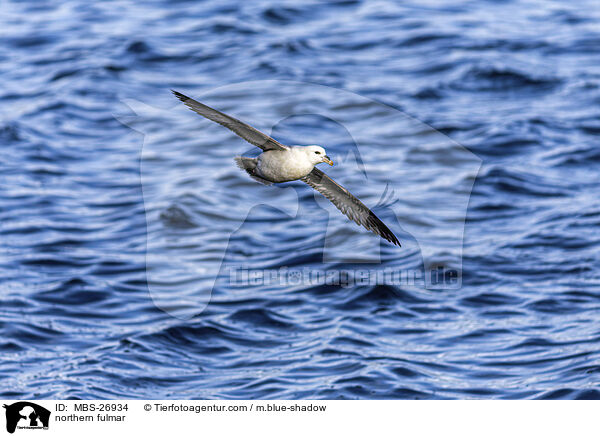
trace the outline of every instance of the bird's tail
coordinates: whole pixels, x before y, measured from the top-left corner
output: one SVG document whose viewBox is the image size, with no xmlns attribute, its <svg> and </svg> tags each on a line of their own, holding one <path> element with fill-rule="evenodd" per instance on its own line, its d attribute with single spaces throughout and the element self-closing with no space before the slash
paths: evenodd
<svg viewBox="0 0 600 436">
<path fill-rule="evenodd" d="M 258 158 L 251 158 L 238 156 L 234 158 L 236 163 L 239 168 L 245 171 L 255 180 L 265 185 L 271 185 L 271 182 L 259 176 L 254 172 L 258 162 Z"/>
<path fill-rule="evenodd" d="M 257 159 L 255 158 L 251 158 L 239 156 L 238 156 L 234 158 L 236 163 L 239 168 L 246 171 L 251 175 L 257 164 Z"/>
</svg>

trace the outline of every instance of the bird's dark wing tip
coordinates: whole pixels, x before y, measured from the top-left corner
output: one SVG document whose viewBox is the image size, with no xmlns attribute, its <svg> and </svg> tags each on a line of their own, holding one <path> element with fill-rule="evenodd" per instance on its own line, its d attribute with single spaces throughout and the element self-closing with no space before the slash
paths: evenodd
<svg viewBox="0 0 600 436">
<path fill-rule="evenodd" d="M 401 244 L 397 238 L 391 230 L 371 211 L 370 212 L 368 220 L 372 227 L 377 229 L 377 232 L 385 239 L 391 243 L 401 247 Z"/>
<path fill-rule="evenodd" d="M 171 89 L 171 92 L 179 99 L 183 102 L 185 102 L 190 99 L 190 98 L 179 92 L 175 90 Z"/>
<path fill-rule="evenodd" d="M 390 232 L 389 235 L 383 237 L 391 243 L 398 246 L 398 247 L 402 247 L 400 242 L 394 234 Z"/>
</svg>

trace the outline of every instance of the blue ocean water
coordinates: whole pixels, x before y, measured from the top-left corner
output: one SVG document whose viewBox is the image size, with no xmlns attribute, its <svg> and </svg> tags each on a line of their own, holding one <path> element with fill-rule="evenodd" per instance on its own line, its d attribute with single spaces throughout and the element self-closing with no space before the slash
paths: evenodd
<svg viewBox="0 0 600 436">
<path fill-rule="evenodd" d="M 413 1 L 254 2 L 216 1 L 87 2 L 9 1 L 2 3 L 0 46 L 0 188 L 0 398 L 385 399 L 596 399 L 600 397 L 600 62 L 600 8 L 596 1 Z M 376 240 L 319 200 L 306 186 L 262 187 L 237 170 L 231 158 L 253 148 L 226 130 L 189 112 L 169 94 L 171 87 L 248 121 L 287 143 L 322 144 L 339 165 L 326 171 L 371 206 L 403 241 L 402 250 Z M 356 268 L 342 261 L 322 262 L 335 249 L 379 259 L 382 267 L 418 271 L 424 261 L 461 267 L 461 287 L 436 289 L 384 284 L 234 286 L 223 269 L 215 283 L 203 265 L 325 271 L 333 266 Z M 388 183 L 394 200 L 379 202 Z M 326 226 L 334 243 L 324 249 Z M 346 155 L 358 147 L 360 159 Z"/>
</svg>

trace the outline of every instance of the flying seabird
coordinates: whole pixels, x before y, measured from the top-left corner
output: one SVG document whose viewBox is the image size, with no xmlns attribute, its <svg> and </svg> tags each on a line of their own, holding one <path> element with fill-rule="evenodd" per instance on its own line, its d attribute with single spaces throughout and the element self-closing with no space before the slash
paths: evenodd
<svg viewBox="0 0 600 436">
<path fill-rule="evenodd" d="M 347 190 L 314 166 L 320 163 L 333 164 L 323 148 L 317 145 L 301 146 L 287 146 L 282 144 L 269 136 L 234 118 L 199 102 L 176 91 L 172 90 L 173 94 L 192 110 L 202 116 L 227 128 L 248 142 L 264 150 L 257 158 L 241 157 L 235 157 L 236 164 L 257 181 L 267 185 L 297 180 L 303 181 L 323 195 L 329 200 L 344 214 L 353 221 L 394 244 L 400 246 L 400 242 L 390 229 L 367 207 Z"/>
</svg>

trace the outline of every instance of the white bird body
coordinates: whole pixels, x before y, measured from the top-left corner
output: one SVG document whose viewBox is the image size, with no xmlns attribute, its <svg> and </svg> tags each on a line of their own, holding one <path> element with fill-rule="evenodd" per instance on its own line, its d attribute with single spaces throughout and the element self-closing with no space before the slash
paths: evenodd
<svg viewBox="0 0 600 436">
<path fill-rule="evenodd" d="M 308 175 L 314 168 L 315 164 L 322 162 L 330 162 L 323 148 L 318 146 L 292 146 L 286 150 L 271 150 L 261 153 L 258 157 L 255 173 L 266 180 L 276 183 L 291 181 L 300 179 Z"/>
</svg>

